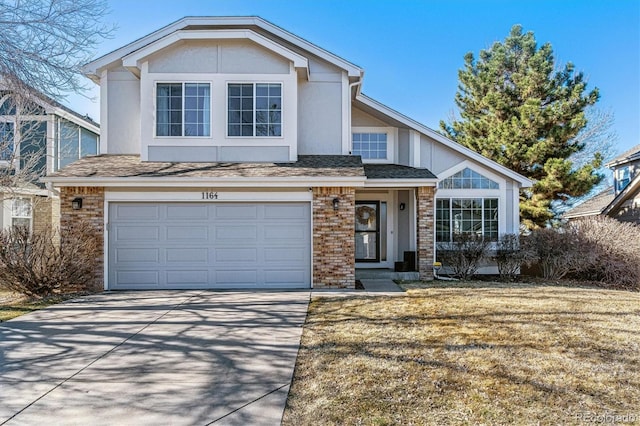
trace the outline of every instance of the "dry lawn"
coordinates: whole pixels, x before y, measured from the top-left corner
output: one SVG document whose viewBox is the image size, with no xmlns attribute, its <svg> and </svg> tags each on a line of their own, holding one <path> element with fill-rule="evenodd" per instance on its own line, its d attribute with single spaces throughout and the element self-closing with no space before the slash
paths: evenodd
<svg viewBox="0 0 640 426">
<path fill-rule="evenodd" d="M 496 287 L 484 283 L 475 286 L 410 290 L 406 297 L 340 298 L 316 298 L 311 304 L 284 419 L 285 425 L 311 425 L 334 424 L 346 425 L 547 424 L 581 424 L 618 415 L 618 420 L 640 425 L 640 294 L 600 289 L 517 285 Z"/>
</svg>

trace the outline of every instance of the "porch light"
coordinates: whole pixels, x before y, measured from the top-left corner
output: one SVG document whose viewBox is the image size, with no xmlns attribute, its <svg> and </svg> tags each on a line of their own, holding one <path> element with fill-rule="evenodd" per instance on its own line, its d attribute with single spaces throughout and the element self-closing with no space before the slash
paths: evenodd
<svg viewBox="0 0 640 426">
<path fill-rule="evenodd" d="M 333 209 L 337 211 L 339 207 L 339 202 L 340 202 L 339 198 L 334 198 L 333 201 Z"/>
<path fill-rule="evenodd" d="M 72 199 L 72 209 L 75 210 L 79 210 L 83 207 L 82 206 L 83 199 L 79 197 Z"/>
</svg>

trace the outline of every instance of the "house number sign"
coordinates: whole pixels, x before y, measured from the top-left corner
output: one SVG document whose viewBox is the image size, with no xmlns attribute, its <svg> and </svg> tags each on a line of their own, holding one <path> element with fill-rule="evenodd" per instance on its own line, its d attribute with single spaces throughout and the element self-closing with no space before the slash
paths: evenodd
<svg viewBox="0 0 640 426">
<path fill-rule="evenodd" d="M 204 200 L 217 200 L 218 198 L 218 192 L 208 191 L 204 192 L 201 192 L 201 199 Z"/>
</svg>

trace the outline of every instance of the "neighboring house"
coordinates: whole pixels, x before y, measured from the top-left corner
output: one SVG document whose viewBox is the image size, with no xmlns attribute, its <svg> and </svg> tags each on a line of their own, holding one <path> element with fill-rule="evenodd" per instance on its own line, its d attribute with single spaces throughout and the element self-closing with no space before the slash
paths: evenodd
<svg viewBox="0 0 640 426">
<path fill-rule="evenodd" d="M 61 189 L 62 224 L 68 225 L 81 218 L 92 221 L 104 237 L 104 256 L 97 272 L 99 285 L 109 289 L 200 288 L 273 288 L 354 287 L 356 268 L 391 268 L 409 252 L 417 253 L 417 268 L 422 279 L 432 279 L 435 241 L 449 241 L 456 232 L 472 232 L 493 240 L 503 233 L 519 233 L 519 189 L 532 185 L 528 179 L 456 143 L 361 93 L 364 70 L 260 18 L 188 17 L 174 23 L 87 64 L 85 73 L 101 87 L 101 156 L 84 158 L 45 179 Z M 72 200 L 82 201 L 82 209 L 73 210 Z"/>
<path fill-rule="evenodd" d="M 569 220 L 575 220 L 593 216 L 604 215 L 626 222 L 640 223 L 640 145 L 637 145 L 605 165 L 612 169 L 614 177 L 614 185 L 608 188 L 565 213 L 564 217 Z"/>
<path fill-rule="evenodd" d="M 59 226 L 59 197 L 56 191 L 38 182 L 39 177 L 57 170 L 86 155 L 96 155 L 99 151 L 99 125 L 89 118 L 84 117 L 42 94 L 31 95 L 25 100 L 0 86 L 0 229 L 21 225 L 37 230 L 47 226 Z"/>
</svg>

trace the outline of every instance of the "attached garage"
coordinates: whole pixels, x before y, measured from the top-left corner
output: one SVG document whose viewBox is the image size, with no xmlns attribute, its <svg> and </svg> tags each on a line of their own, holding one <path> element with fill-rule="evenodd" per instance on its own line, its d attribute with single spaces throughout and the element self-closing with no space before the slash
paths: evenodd
<svg viewBox="0 0 640 426">
<path fill-rule="evenodd" d="M 202 203 L 196 202 L 147 203 L 135 202 L 110 202 L 108 214 L 108 288 L 114 290 L 137 289 L 176 289 L 309 288 L 311 284 L 311 231 L 310 204 L 303 202 L 264 203 L 226 202 Z"/>
</svg>

